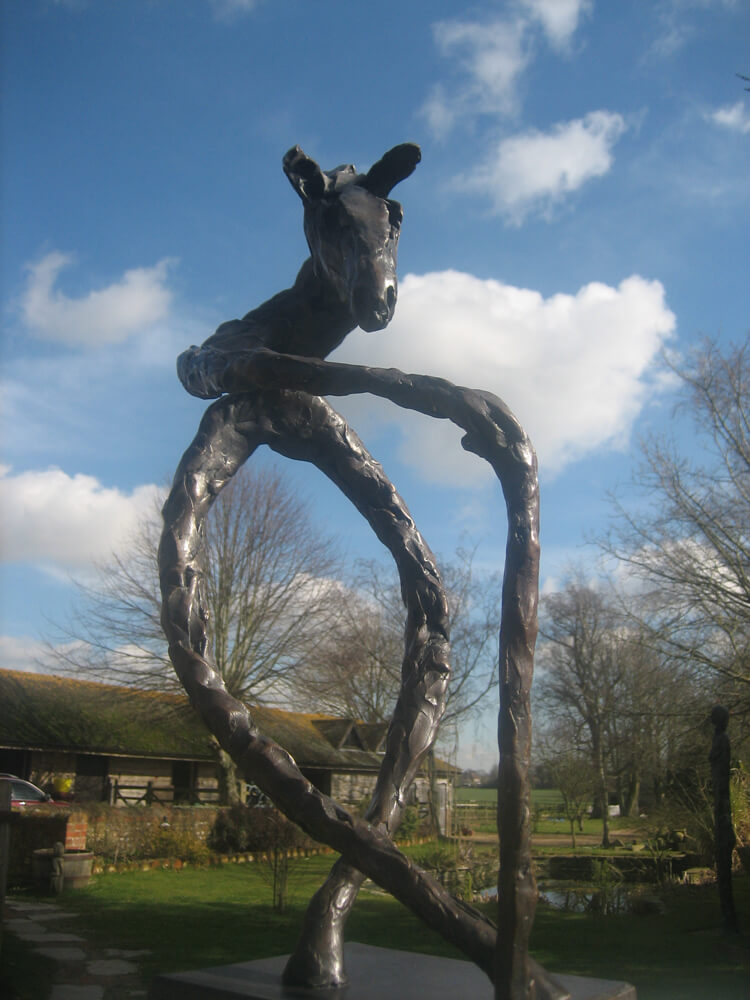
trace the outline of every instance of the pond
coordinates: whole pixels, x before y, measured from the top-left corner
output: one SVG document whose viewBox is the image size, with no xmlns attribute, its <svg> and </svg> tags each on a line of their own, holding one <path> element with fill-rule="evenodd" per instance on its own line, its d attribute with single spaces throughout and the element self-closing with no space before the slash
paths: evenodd
<svg viewBox="0 0 750 1000">
<path fill-rule="evenodd" d="M 539 904 L 548 906 L 560 911 L 574 913 L 592 913 L 604 916 L 611 916 L 630 913 L 645 914 L 661 912 L 662 904 L 654 893 L 653 886 L 638 885 L 599 887 L 575 885 L 547 881 L 539 883 Z M 479 893 L 483 902 L 497 898 L 497 886 L 490 886 Z"/>
</svg>

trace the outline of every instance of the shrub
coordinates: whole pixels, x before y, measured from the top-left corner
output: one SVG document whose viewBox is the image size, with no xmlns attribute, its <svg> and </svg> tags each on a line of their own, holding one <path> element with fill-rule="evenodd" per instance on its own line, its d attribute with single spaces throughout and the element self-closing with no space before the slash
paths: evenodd
<svg viewBox="0 0 750 1000">
<path fill-rule="evenodd" d="M 281 847 L 285 850 L 312 847 L 314 842 L 304 834 L 302 830 L 285 818 L 273 808 L 260 806 L 256 807 L 234 805 L 218 814 L 208 839 L 208 845 L 212 850 L 222 853 L 266 852 L 274 848 Z"/>
<path fill-rule="evenodd" d="M 750 845 L 750 774 L 741 762 L 737 767 L 732 770 L 730 781 L 730 794 L 732 814 L 738 845 Z"/>
<path fill-rule="evenodd" d="M 414 860 L 418 866 L 427 870 L 437 872 L 456 868 L 458 860 L 456 851 L 452 848 L 439 845 L 432 846 L 414 855 Z"/>
<path fill-rule="evenodd" d="M 421 822 L 419 808 L 417 805 L 410 805 L 405 808 L 401 822 L 396 834 L 396 841 L 409 841 L 420 835 L 420 830 Z"/>
<path fill-rule="evenodd" d="M 189 833 L 160 828 L 156 833 L 149 846 L 151 856 L 155 858 L 175 858 L 195 864 L 204 864 L 208 862 L 210 852 L 205 844 Z"/>
</svg>

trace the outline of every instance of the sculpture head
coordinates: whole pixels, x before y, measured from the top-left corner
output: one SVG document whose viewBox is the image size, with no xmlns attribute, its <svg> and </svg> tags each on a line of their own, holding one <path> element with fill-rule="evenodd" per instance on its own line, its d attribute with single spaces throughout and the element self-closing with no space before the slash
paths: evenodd
<svg viewBox="0 0 750 1000">
<path fill-rule="evenodd" d="M 392 148 L 365 174 L 358 174 L 352 165 L 340 166 L 331 171 L 324 171 L 296 145 L 283 159 L 283 169 L 304 203 L 304 227 L 316 274 L 331 285 L 342 302 L 348 306 L 357 324 L 367 332 L 384 329 L 393 317 L 397 296 L 397 246 L 403 214 L 401 205 L 388 197 L 392 187 L 412 173 L 421 158 L 420 148 L 410 142 Z"/>
</svg>

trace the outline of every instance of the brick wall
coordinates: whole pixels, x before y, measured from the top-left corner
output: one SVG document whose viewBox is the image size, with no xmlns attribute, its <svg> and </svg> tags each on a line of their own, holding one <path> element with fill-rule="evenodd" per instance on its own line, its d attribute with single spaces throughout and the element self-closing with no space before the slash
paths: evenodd
<svg viewBox="0 0 750 1000">
<path fill-rule="evenodd" d="M 85 813 L 76 812 L 72 814 L 68 817 L 64 843 L 66 851 L 85 851 L 87 848 L 88 819 Z"/>
</svg>

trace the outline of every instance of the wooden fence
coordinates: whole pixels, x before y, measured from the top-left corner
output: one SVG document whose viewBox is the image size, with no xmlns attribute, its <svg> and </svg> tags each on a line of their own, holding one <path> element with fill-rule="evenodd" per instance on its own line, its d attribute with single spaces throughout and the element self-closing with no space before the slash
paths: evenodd
<svg viewBox="0 0 750 1000">
<path fill-rule="evenodd" d="M 479 832 L 497 832 L 497 806 L 495 802 L 489 801 L 466 801 L 454 803 L 454 825 L 455 833 L 460 835 L 466 831 Z"/>
<path fill-rule="evenodd" d="M 152 780 L 144 784 L 124 784 L 115 779 L 109 782 L 107 800 L 110 805 L 116 805 L 119 801 L 129 806 L 148 805 L 218 805 L 220 792 L 217 788 L 184 788 L 171 785 L 156 785 Z"/>
</svg>

